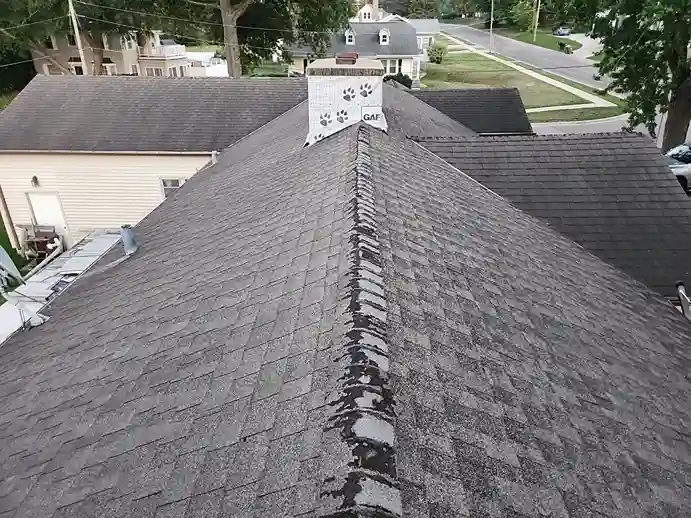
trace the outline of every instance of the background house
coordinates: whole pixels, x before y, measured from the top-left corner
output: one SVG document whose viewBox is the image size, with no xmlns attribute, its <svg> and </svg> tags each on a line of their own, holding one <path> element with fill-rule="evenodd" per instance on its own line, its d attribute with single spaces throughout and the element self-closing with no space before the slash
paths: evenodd
<svg viewBox="0 0 691 518">
<path fill-rule="evenodd" d="M 187 72 L 190 77 L 229 77 L 226 60 L 218 57 L 215 52 L 186 52 L 190 65 Z"/>
<path fill-rule="evenodd" d="M 306 86 L 303 79 L 243 79 L 185 78 L 172 80 L 167 78 L 67 76 L 37 76 L 0 116 L 0 184 L 7 206 L 11 226 L 53 225 L 69 247 L 93 230 L 117 228 L 123 224 L 135 224 L 211 160 L 213 152 L 224 148 L 294 106 L 306 97 Z"/>
<path fill-rule="evenodd" d="M 402 21 L 391 21 L 389 22 L 351 22 L 345 31 L 334 36 L 327 52 L 328 57 L 347 52 L 355 52 L 364 57 L 380 60 L 384 66 L 386 74 L 404 73 L 415 81 L 419 81 L 420 67 L 420 51 L 418 47 L 414 26 Z M 304 73 L 306 67 L 315 57 L 311 48 L 303 47 L 292 50 L 293 61 L 290 67 L 290 72 Z"/>
<path fill-rule="evenodd" d="M 160 32 L 156 31 L 144 37 L 144 44 L 140 46 L 134 36 L 122 37 L 116 35 L 104 36 L 104 61 L 102 73 L 106 75 L 131 74 L 136 75 L 181 77 L 188 75 L 187 71 L 190 65 L 184 45 L 180 45 L 172 40 L 161 39 Z M 70 33 L 67 37 L 52 36 L 45 41 L 45 54 L 76 75 L 84 75 L 83 65 L 80 59 L 75 37 Z M 65 72 L 38 54 L 33 54 L 35 68 L 37 73 L 45 75 L 61 75 Z M 82 44 L 87 65 L 91 67 L 93 63 L 93 52 L 87 41 L 83 38 Z M 90 69 L 86 71 L 91 76 Z"/>
</svg>

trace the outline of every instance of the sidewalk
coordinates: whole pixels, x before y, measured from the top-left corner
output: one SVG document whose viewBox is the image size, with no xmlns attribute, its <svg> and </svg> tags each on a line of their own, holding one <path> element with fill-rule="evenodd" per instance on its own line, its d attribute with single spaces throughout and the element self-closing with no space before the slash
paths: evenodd
<svg viewBox="0 0 691 518">
<path fill-rule="evenodd" d="M 590 37 L 584 34 L 572 34 L 566 38 L 568 38 L 578 42 L 582 45 L 582 47 L 574 51 L 572 55 L 585 60 L 592 62 L 591 60 L 587 60 L 588 57 L 599 52 L 602 48 L 601 43 L 597 40 Z"/>
</svg>

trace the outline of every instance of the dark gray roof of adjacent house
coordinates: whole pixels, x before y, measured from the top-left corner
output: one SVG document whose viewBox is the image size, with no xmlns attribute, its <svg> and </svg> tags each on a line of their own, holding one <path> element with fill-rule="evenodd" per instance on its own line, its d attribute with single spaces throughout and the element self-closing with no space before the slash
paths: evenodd
<svg viewBox="0 0 691 518">
<path fill-rule="evenodd" d="M 685 516 L 691 512 L 691 453 L 684 424 L 691 418 L 690 351 L 691 327 L 665 300 L 403 136 L 412 126 L 422 130 L 435 120 L 392 107 L 389 135 L 359 123 L 307 148 L 296 126 L 304 121 L 304 105 L 296 107 L 224 152 L 216 165 L 200 171 L 136 227 L 142 248 L 127 261 L 107 267 L 120 253 L 116 249 L 100 261 L 99 269 L 54 301 L 51 320 L 0 347 L 0 511 L 16 517 L 286 517 L 383 516 L 642 517 Z"/>
<path fill-rule="evenodd" d="M 92 77 L 76 76 L 39 76 L 34 79 L 0 115 L 0 151 L 159 152 L 197 152 L 206 153 L 224 148 L 288 110 L 307 97 L 306 80 L 298 78 L 160 78 L 117 76 Z"/>
<path fill-rule="evenodd" d="M 676 297 L 675 283 L 679 280 L 691 283 L 691 203 L 651 140 L 639 134 L 617 133 L 613 134 L 478 138 L 472 141 L 454 139 L 422 141 L 425 147 L 527 212 L 542 219 L 564 234 L 599 256 L 666 296 Z"/>
<path fill-rule="evenodd" d="M 420 52 L 418 46 L 415 28 L 411 24 L 401 21 L 393 21 L 391 22 L 352 22 L 348 25 L 355 32 L 354 45 L 346 44 L 346 38 L 344 32 L 334 35 L 326 55 L 336 55 L 348 52 L 356 52 L 361 56 L 418 56 Z M 310 47 L 299 47 L 290 51 L 296 56 L 304 56 L 315 53 Z M 390 33 L 390 44 L 381 45 L 379 35 L 381 29 L 387 29 Z"/>
<path fill-rule="evenodd" d="M 466 126 L 481 134 L 532 134 L 533 130 L 518 90 L 514 88 L 468 88 L 441 90 L 431 89 L 411 90 L 410 93 Z"/>
</svg>

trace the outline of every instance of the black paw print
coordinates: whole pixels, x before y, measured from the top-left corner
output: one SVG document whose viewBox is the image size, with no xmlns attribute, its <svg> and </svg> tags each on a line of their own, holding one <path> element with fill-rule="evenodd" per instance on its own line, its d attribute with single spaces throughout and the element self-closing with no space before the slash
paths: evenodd
<svg viewBox="0 0 691 518">
<path fill-rule="evenodd" d="M 325 113 L 320 115 L 320 123 L 321 125 L 326 127 L 328 125 L 332 122 L 330 113 Z"/>
<path fill-rule="evenodd" d="M 365 98 L 372 94 L 373 91 L 371 86 L 367 83 L 364 83 L 366 84 L 360 86 L 360 95 Z"/>
<path fill-rule="evenodd" d="M 341 110 L 336 113 L 336 119 L 339 123 L 343 123 L 348 120 L 348 115 L 346 111 L 347 110 Z"/>
<path fill-rule="evenodd" d="M 354 99 L 355 97 L 355 93 L 354 89 L 349 87 L 349 88 L 343 90 L 343 99 L 346 101 L 350 101 Z"/>
<path fill-rule="evenodd" d="M 324 138 L 323 134 L 320 133 L 314 137 L 314 141 L 315 143 L 320 140 Z"/>
</svg>

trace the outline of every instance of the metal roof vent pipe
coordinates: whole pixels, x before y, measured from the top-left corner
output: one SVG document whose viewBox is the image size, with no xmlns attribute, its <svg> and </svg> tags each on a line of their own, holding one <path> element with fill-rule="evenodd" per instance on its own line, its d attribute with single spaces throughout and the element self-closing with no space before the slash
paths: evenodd
<svg viewBox="0 0 691 518">
<path fill-rule="evenodd" d="M 128 257 L 134 254 L 138 250 L 139 246 L 137 242 L 133 231 L 130 225 L 123 225 L 120 229 L 121 238 L 123 243 L 125 254 Z"/>
<path fill-rule="evenodd" d="M 691 298 L 687 294 L 685 290 L 684 282 L 676 282 L 677 292 L 679 296 L 681 306 L 681 310 L 684 316 L 689 320 L 691 320 Z"/>
</svg>

